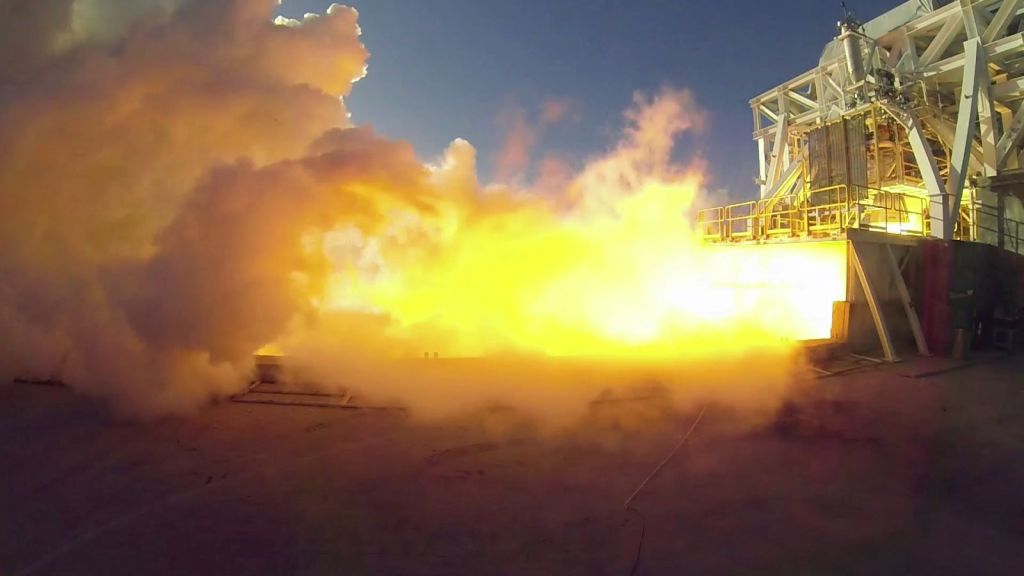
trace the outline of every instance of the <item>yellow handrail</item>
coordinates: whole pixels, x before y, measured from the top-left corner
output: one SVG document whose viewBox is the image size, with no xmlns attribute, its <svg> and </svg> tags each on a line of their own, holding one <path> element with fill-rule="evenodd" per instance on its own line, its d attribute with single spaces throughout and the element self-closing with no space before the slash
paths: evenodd
<svg viewBox="0 0 1024 576">
<path fill-rule="evenodd" d="M 837 235 L 848 229 L 857 228 L 920 236 L 927 235 L 929 231 L 928 202 L 926 198 L 910 194 L 860 188 L 853 191 L 845 185 L 836 185 L 810 191 L 805 194 L 796 194 L 705 209 L 698 211 L 698 218 L 705 241 L 714 242 L 746 241 L 796 237 L 824 237 Z"/>
</svg>

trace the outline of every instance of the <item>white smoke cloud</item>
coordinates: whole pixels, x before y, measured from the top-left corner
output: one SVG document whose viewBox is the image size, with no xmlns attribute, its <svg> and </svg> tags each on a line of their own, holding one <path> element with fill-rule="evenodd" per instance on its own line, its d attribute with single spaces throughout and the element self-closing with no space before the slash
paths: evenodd
<svg viewBox="0 0 1024 576">
<path fill-rule="evenodd" d="M 338 7 L 295 28 L 272 24 L 273 0 L 206 0 L 199 2 L 39 1 L 3 0 L 0 6 L 0 40 L 5 55 L 0 73 L 0 212 L 10 224 L 0 231 L 0 336 L 6 344 L 0 355 L 0 377 L 58 373 L 78 388 L 108 395 L 141 411 L 179 409 L 237 385 L 242 368 L 240 347 L 214 340 L 236 336 L 238 329 L 204 335 L 215 321 L 186 328 L 180 311 L 202 310 L 247 327 L 258 318 L 271 325 L 280 318 L 271 309 L 288 297 L 275 285 L 262 291 L 270 303 L 264 308 L 225 289 L 202 292 L 194 283 L 226 281 L 242 293 L 267 275 L 228 277 L 202 257 L 227 248 L 254 259 L 274 259 L 263 249 L 276 234 L 273 207 L 290 208 L 289 194 L 301 203 L 304 179 L 329 178 L 324 150 L 301 165 L 285 164 L 260 176 L 279 178 L 275 193 L 244 195 L 210 188 L 258 171 L 258 167 L 304 156 L 312 141 L 361 162 L 360 147 L 379 145 L 367 130 L 339 132 L 332 141 L 324 132 L 350 126 L 339 99 L 364 72 L 367 52 L 360 42 L 355 10 Z M 224 246 L 187 244 L 195 231 L 190 216 L 223 231 Z M 231 231 L 221 228 L 239 219 L 228 200 L 245 201 L 251 226 Z M 171 237 L 197 249 L 195 256 L 178 256 L 166 246 Z M 393 145 L 413 170 L 420 169 L 403 145 Z M 225 220 L 195 211 L 216 209 Z M 195 274 L 190 284 L 181 279 L 185 272 Z M 251 248 L 238 243 L 242 238 L 255 241 Z M 243 301 L 254 308 L 232 307 Z"/>
<path fill-rule="evenodd" d="M 555 237 L 561 248 L 588 247 L 601 237 L 559 228 L 564 221 L 615 211 L 617 200 L 650 184 L 695 186 L 689 167 L 671 162 L 674 137 L 704 122 L 688 91 L 665 90 L 652 97 L 639 96 L 625 116 L 627 127 L 619 145 L 572 178 L 547 175 L 543 195 L 501 186 L 482 188 L 476 176 L 476 152 L 468 142 L 456 139 L 435 165 L 422 163 L 408 143 L 381 138 L 369 127 L 352 126 L 341 100 L 365 73 L 368 54 L 360 41 L 356 10 L 334 4 L 323 16 L 274 20 L 274 0 L 42 0 L 30 3 L 0 0 L 0 75 L 0 211 L 7 223 L 0 231 L 0 377 L 58 376 L 79 390 L 102 396 L 138 417 L 188 411 L 244 386 L 254 350 L 281 341 L 327 383 L 337 374 L 381 398 L 394 397 L 438 415 L 503 399 L 539 413 L 573 412 L 602 388 L 638 372 L 634 365 L 524 364 L 508 359 L 430 371 L 389 360 L 419 355 L 423 341 L 485 352 L 504 349 L 510 342 L 485 316 L 517 322 L 521 295 L 507 292 L 510 285 L 537 283 L 560 267 L 538 268 L 524 279 L 501 276 L 491 263 L 518 257 L 517 232 L 527 248 L 545 252 L 544 238 Z M 499 298 L 482 312 L 473 307 L 487 304 L 433 285 L 427 293 L 441 307 L 467 305 L 465 314 L 480 313 L 479 327 L 457 334 L 446 324 L 423 321 L 410 325 L 354 296 L 350 306 L 325 307 L 318 300 L 341 270 L 363 283 L 413 282 L 445 267 L 457 272 L 468 261 L 471 278 L 455 277 Z M 757 363 L 773 391 L 785 382 L 791 366 L 771 355 Z M 706 368 L 662 366 L 657 370 L 680 390 Z M 589 281 L 585 265 L 562 286 L 578 302 Z M 608 250 L 604 257 L 623 260 L 617 271 L 644 268 L 629 250 Z M 485 238 L 497 238 L 495 256 L 481 261 L 472 247 Z M 615 235 L 628 232 L 612 213 L 604 228 Z M 648 210 L 649 223 L 665 224 L 667 215 Z M 658 239 L 639 245 L 647 253 L 664 248 Z M 597 266 L 610 285 L 626 285 Z M 551 182 L 563 182 L 567 188 L 551 195 Z M 422 376 L 431 385 L 416 387 L 411 376 Z M 607 306 L 599 298 L 586 303 L 592 310 Z M 564 253 L 567 264 L 589 255 Z M 552 108 L 550 122 L 566 113 Z"/>
</svg>

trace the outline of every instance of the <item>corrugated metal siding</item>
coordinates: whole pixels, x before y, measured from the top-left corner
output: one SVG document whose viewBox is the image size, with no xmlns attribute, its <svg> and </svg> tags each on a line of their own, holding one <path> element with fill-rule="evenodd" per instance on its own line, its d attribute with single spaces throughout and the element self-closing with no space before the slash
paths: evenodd
<svg viewBox="0 0 1024 576">
<path fill-rule="evenodd" d="M 847 167 L 848 171 L 847 184 L 853 197 L 860 199 L 866 198 L 868 182 L 866 123 L 866 116 L 844 119 L 846 137 L 847 158 L 848 162 Z"/>
<path fill-rule="evenodd" d="M 823 127 L 812 130 L 808 134 L 808 165 L 811 190 L 823 188 L 829 186 L 830 174 L 827 148 L 826 129 Z"/>
<path fill-rule="evenodd" d="M 808 134 L 808 165 L 812 190 L 845 184 L 859 197 L 866 196 L 868 182 L 866 120 L 864 116 L 849 118 L 812 130 Z"/>
<path fill-rule="evenodd" d="M 829 187 L 846 183 L 847 179 L 847 153 L 845 127 L 845 119 L 826 126 L 827 134 L 829 157 Z"/>
</svg>

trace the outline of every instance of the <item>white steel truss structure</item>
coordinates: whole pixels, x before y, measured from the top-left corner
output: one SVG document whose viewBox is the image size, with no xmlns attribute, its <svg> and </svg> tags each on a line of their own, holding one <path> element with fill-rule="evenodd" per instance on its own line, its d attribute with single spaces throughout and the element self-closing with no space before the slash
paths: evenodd
<svg viewBox="0 0 1024 576">
<path fill-rule="evenodd" d="M 802 226 L 793 212 L 780 216 L 779 206 L 798 206 L 799 200 L 781 200 L 790 197 L 806 199 L 823 188 L 815 157 L 835 164 L 835 136 L 822 136 L 817 151 L 808 136 L 814 130 L 856 117 L 862 139 L 844 141 L 842 151 L 868 149 L 862 168 L 848 164 L 837 178 L 867 173 L 860 184 L 833 179 L 829 184 L 855 187 L 847 196 L 830 197 L 833 204 L 848 209 L 836 222 L 854 227 L 871 212 L 886 208 L 882 231 L 903 233 L 911 219 L 904 195 L 924 200 L 915 230 L 920 235 L 978 240 L 976 208 L 989 201 L 977 196 L 973 180 L 1024 167 L 1024 0 L 911 0 L 863 25 L 846 16 L 840 23 L 838 37 L 826 46 L 818 66 L 750 100 L 759 160 L 759 182 L 765 231 L 787 227 L 810 234 L 816 224 L 804 213 Z M 730 212 L 726 208 L 713 228 L 705 227 L 705 236 L 725 236 Z M 900 219 L 894 230 L 890 210 Z"/>
</svg>

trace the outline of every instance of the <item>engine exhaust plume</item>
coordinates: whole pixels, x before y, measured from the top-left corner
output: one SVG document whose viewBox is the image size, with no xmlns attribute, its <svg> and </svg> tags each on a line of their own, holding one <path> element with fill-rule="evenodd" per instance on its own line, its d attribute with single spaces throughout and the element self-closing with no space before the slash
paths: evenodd
<svg viewBox="0 0 1024 576">
<path fill-rule="evenodd" d="M 245 387 L 254 352 L 271 344 L 321 386 L 345 386 L 369 397 L 401 401 L 419 415 L 439 416 L 474 407 L 505 403 L 544 416 L 577 413 L 588 400 L 610 388 L 656 382 L 683 399 L 699 392 L 732 401 L 775 398 L 794 374 L 790 339 L 820 336 L 828 321 L 815 311 L 842 297 L 842 256 L 830 248 L 807 249 L 799 255 L 758 253 L 737 271 L 741 248 L 727 256 L 704 248 L 688 221 L 702 192 L 701 161 L 673 162 L 673 145 L 684 132 L 697 137 L 706 121 L 689 91 L 669 89 L 635 97 L 618 143 L 573 174 L 517 186 L 479 184 L 472 145 L 456 139 L 438 162 L 424 164 L 407 143 L 380 138 L 370 127 L 351 125 L 341 98 L 366 71 L 355 10 L 334 5 L 322 17 L 271 21 L 274 1 L 229 0 L 136 4 L 128 17 L 102 17 L 120 2 L 51 0 L 23 12 L 4 0 L 1 13 L 23 15 L 40 38 L 14 43 L 18 58 L 0 70 L 0 209 L 13 224 L 0 230 L 0 335 L 8 344 L 0 353 L 0 377 L 55 374 L 79 390 L 104 397 L 137 418 L 185 412 Z M 19 38 L 16 19 L 2 20 L 0 38 Z M 753 366 L 759 373 L 756 387 L 746 371 Z M 444 360 L 426 366 L 422 354 Z"/>
</svg>

